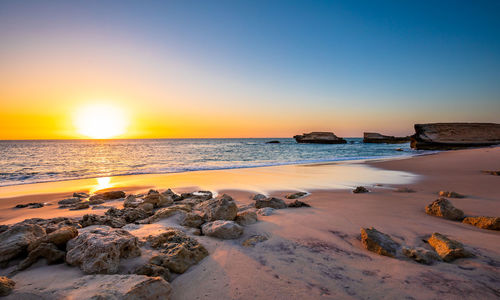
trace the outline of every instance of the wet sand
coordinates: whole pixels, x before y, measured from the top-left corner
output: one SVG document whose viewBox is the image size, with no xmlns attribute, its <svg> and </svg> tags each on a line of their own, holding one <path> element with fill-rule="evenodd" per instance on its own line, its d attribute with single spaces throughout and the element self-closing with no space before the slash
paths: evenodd
<svg viewBox="0 0 500 300">
<path fill-rule="evenodd" d="M 400 160 L 279 167 L 183 173 L 177 176 L 157 175 L 138 176 L 108 188 L 123 190 L 123 185 L 134 182 L 125 190 L 138 192 L 154 187 L 162 188 L 173 187 L 176 192 L 199 188 L 230 194 L 240 206 L 253 203 L 250 196 L 257 191 L 280 197 L 291 191 L 307 191 L 312 194 L 300 200 L 310 203 L 311 208 L 282 209 L 270 216 L 259 216 L 259 222 L 245 227 L 245 234 L 237 240 L 220 240 L 204 236 L 196 237 L 210 252 L 209 256 L 172 281 L 172 299 L 439 299 L 495 299 L 500 297 L 500 232 L 482 229 L 425 214 L 424 207 L 436 199 L 438 190 L 452 190 L 465 195 L 463 199 L 450 199 L 453 204 L 469 215 L 500 216 L 500 177 L 484 174 L 480 170 L 500 170 L 500 147 L 445 152 Z M 360 241 L 360 228 L 371 226 L 390 235 L 399 242 L 408 246 L 430 247 L 421 240 L 428 238 L 433 232 L 439 232 L 459 241 L 475 254 L 474 258 L 460 259 L 450 263 L 439 262 L 431 266 L 419 264 L 413 261 L 380 256 L 363 248 Z M 27 195 L 9 188 L 0 188 L 0 222 L 16 222 L 24 217 L 40 214 L 45 218 L 51 217 L 53 211 L 69 212 L 57 209 L 55 205 L 40 209 L 12 210 L 13 203 L 35 200 L 56 201 L 68 196 L 70 192 L 93 189 L 91 179 L 79 185 L 72 182 L 41 184 L 37 188 L 24 186 Z M 78 269 L 62 265 L 47 266 L 41 262 L 14 276 L 17 291 L 28 291 L 51 285 L 41 275 L 50 274 L 50 281 L 62 281 L 82 275 Z M 270 239 L 251 248 L 242 247 L 241 242 L 253 234 L 265 235 Z M 179 226 L 170 218 L 153 225 L 155 232 L 167 226 Z M 350 189 L 357 185 L 365 185 L 371 192 L 366 194 L 353 194 Z M 415 193 L 398 193 L 393 190 L 402 186 L 414 189 Z M 147 232 L 150 225 L 143 225 L 137 232 Z M 89 211 L 76 211 L 82 214 Z"/>
</svg>

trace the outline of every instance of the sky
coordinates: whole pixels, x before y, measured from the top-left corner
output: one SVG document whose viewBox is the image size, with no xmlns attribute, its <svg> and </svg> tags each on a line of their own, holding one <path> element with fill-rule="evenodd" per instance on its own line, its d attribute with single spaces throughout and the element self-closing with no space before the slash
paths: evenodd
<svg viewBox="0 0 500 300">
<path fill-rule="evenodd" d="M 440 122 L 500 122 L 500 1 L 88 1 L 4 1 L 0 3 L 0 139 L 84 138 L 77 125 L 87 105 L 100 104 L 119 109 L 127 127 L 117 138 L 290 137 L 299 133 L 313 131 L 332 131 L 339 136 L 356 137 L 367 131 L 395 135 L 411 135 L 415 123 Z M 107 117 L 105 111 L 88 122 Z"/>
</svg>

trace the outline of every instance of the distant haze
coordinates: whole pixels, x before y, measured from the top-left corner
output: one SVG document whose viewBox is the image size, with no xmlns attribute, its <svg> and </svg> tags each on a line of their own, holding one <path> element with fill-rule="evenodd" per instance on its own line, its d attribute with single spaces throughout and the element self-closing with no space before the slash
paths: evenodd
<svg viewBox="0 0 500 300">
<path fill-rule="evenodd" d="M 116 138 L 268 137 L 289 137 L 299 133 L 313 131 L 332 131 L 339 136 L 358 137 L 365 131 L 396 135 L 412 134 L 414 123 L 459 121 L 480 122 L 500 122 L 500 1 L 494 1 L 162 1 L 4 1 L 0 1 L 0 139 L 85 138 L 75 123 L 80 108 L 88 103 L 101 103 L 125 112 L 116 121 L 127 125 Z"/>
</svg>

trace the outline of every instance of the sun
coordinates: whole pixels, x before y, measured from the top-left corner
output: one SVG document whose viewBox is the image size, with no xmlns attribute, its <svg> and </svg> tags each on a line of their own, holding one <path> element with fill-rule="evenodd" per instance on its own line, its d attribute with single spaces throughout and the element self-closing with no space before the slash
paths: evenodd
<svg viewBox="0 0 500 300">
<path fill-rule="evenodd" d="M 87 137 L 94 139 L 107 139 L 119 136 L 125 133 L 127 125 L 127 119 L 123 110 L 119 107 L 105 103 L 95 103 L 93 104 L 89 104 L 81 107 L 76 111 L 75 118 L 75 123 L 78 133 Z"/>
</svg>

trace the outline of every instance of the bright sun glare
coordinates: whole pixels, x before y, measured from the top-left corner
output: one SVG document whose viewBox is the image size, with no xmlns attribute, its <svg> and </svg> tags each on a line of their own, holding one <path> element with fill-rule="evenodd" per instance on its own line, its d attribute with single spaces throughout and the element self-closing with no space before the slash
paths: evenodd
<svg viewBox="0 0 500 300">
<path fill-rule="evenodd" d="M 82 107 L 76 112 L 75 123 L 78 133 L 93 139 L 106 139 L 115 137 L 125 133 L 127 123 L 125 114 L 123 110 L 113 105 L 103 103 L 91 104 Z"/>
</svg>

